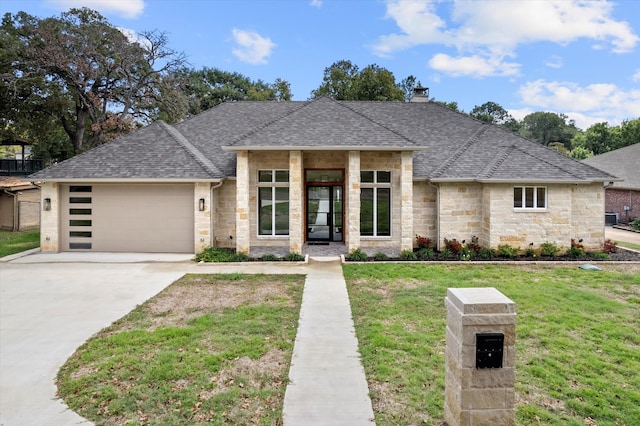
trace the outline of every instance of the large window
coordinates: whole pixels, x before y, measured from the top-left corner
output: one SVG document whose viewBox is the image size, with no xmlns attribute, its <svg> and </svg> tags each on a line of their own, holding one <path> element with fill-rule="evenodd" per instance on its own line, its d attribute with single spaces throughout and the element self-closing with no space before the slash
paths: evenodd
<svg viewBox="0 0 640 426">
<path fill-rule="evenodd" d="M 361 236 L 391 236 L 391 173 L 388 171 L 361 171 L 360 220 L 360 232 Z"/>
<path fill-rule="evenodd" d="M 284 236 L 289 235 L 289 170 L 262 170 L 258 172 L 258 234 L 265 236 Z"/>
<path fill-rule="evenodd" d="M 547 208 L 547 198 L 546 194 L 547 192 L 545 187 L 526 187 L 514 187 L 514 209 L 534 209 L 542 210 Z"/>
</svg>

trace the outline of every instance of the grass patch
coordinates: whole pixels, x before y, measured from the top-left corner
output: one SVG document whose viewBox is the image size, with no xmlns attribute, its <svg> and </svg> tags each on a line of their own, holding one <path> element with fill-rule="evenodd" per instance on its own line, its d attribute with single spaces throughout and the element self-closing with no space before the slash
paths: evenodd
<svg viewBox="0 0 640 426">
<path fill-rule="evenodd" d="M 31 249 L 39 247 L 40 243 L 40 230 L 22 231 L 12 232 L 10 231 L 0 230 L 0 257 L 2 257 L 18 253 Z"/>
<path fill-rule="evenodd" d="M 636 265 L 611 265 L 601 272 L 584 271 L 574 267 L 558 267 L 542 265 L 487 265 L 345 264 L 343 268 L 347 282 L 360 349 L 378 425 L 421 424 L 439 425 L 443 423 L 445 320 L 444 298 L 448 287 L 495 287 L 515 302 L 518 316 L 516 350 L 516 422 L 520 425 L 556 424 L 569 425 L 632 425 L 640 418 L 640 268 Z"/>
<path fill-rule="evenodd" d="M 616 242 L 619 247 L 625 247 L 633 250 L 640 251 L 640 245 L 628 242 L 627 242 L 615 240 L 613 241 Z"/>
<path fill-rule="evenodd" d="M 58 393 L 70 408 L 98 425 L 117 424 L 141 425 L 146 424 L 281 424 L 282 408 L 305 278 L 300 275 L 229 275 L 187 275 L 93 337 L 79 348 L 60 370 L 57 377 Z"/>
</svg>

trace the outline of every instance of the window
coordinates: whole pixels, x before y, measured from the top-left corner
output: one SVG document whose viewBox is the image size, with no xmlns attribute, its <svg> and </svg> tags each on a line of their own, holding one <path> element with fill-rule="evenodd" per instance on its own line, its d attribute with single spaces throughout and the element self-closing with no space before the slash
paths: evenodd
<svg viewBox="0 0 640 426">
<path fill-rule="evenodd" d="M 514 187 L 514 209 L 546 209 L 547 204 L 546 197 L 546 187 Z"/>
<path fill-rule="evenodd" d="M 277 236 L 289 235 L 289 170 L 262 170 L 258 172 L 258 235 Z"/>
<path fill-rule="evenodd" d="M 391 173 L 388 171 L 361 171 L 360 220 L 360 232 L 361 236 L 391 236 Z"/>
</svg>

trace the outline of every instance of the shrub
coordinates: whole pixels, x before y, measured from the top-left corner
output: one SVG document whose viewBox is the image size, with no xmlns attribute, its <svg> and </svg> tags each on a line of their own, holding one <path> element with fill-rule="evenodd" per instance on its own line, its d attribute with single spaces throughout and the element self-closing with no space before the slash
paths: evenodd
<svg viewBox="0 0 640 426">
<path fill-rule="evenodd" d="M 298 253 L 294 252 L 290 252 L 282 258 L 283 260 L 288 261 L 293 261 L 291 262 L 298 261 L 304 261 L 305 259 L 306 258 L 302 255 Z"/>
<path fill-rule="evenodd" d="M 245 262 L 250 260 L 250 257 L 246 254 L 242 252 L 238 253 L 234 253 L 231 261 L 234 262 Z"/>
<path fill-rule="evenodd" d="M 515 248 L 507 244 L 503 244 L 505 245 L 498 245 L 498 254 L 500 257 L 509 258 L 513 258 L 517 256 L 519 251 L 519 248 Z"/>
<path fill-rule="evenodd" d="M 611 258 L 610 254 L 605 253 L 601 252 L 591 252 L 593 253 L 589 253 L 589 255 L 592 259 L 597 260 L 610 260 Z"/>
<path fill-rule="evenodd" d="M 607 239 L 604 244 L 604 248 L 603 249 L 604 253 L 608 254 L 617 252 L 617 243 L 609 239 Z"/>
<path fill-rule="evenodd" d="M 435 258 L 435 253 L 433 249 L 431 248 L 423 248 L 416 252 L 416 254 L 418 259 L 421 260 L 431 260 Z"/>
<path fill-rule="evenodd" d="M 568 250 L 567 254 L 569 257 L 577 259 L 577 258 L 581 258 L 585 256 L 585 252 L 584 249 L 576 245 L 572 245 L 570 249 Z"/>
<path fill-rule="evenodd" d="M 560 250 L 558 246 L 554 243 L 548 242 L 543 242 L 540 247 L 540 251 L 542 256 L 550 256 L 548 257 L 556 256 Z"/>
<path fill-rule="evenodd" d="M 460 252 L 459 255 L 460 260 L 467 261 L 471 260 L 475 255 L 476 253 L 467 247 L 463 247 Z"/>
<path fill-rule="evenodd" d="M 449 240 L 445 238 L 444 240 L 445 248 L 446 249 L 457 255 L 459 254 L 463 246 L 462 243 L 459 242 L 455 239 Z"/>
<path fill-rule="evenodd" d="M 403 250 L 400 254 L 400 259 L 402 260 L 409 261 L 413 261 L 417 260 L 417 256 L 413 251 L 409 250 Z"/>
<path fill-rule="evenodd" d="M 495 250 L 490 248 L 481 248 L 476 256 L 480 259 L 485 260 L 491 260 L 497 258 L 498 256 Z"/>
<path fill-rule="evenodd" d="M 263 261 L 276 261 L 280 259 L 275 255 L 271 253 L 267 253 L 260 257 L 260 260 Z"/>
<path fill-rule="evenodd" d="M 235 256 L 236 256 L 233 250 L 225 248 L 211 247 L 206 248 L 195 256 L 195 261 L 200 262 L 232 262 L 236 261 Z"/>
<path fill-rule="evenodd" d="M 630 225 L 633 229 L 640 230 L 640 218 L 635 218 L 630 224 Z"/>
<path fill-rule="evenodd" d="M 468 249 L 474 254 L 478 254 L 482 248 L 479 243 L 479 240 L 477 236 L 472 236 L 471 241 L 467 246 Z"/>
<path fill-rule="evenodd" d="M 529 257 L 537 257 L 537 251 L 531 246 L 527 248 L 524 253 L 524 256 Z"/>
<path fill-rule="evenodd" d="M 447 260 L 455 258 L 455 253 L 451 250 L 447 248 L 446 248 L 440 251 L 440 257 L 445 260 Z"/>
<path fill-rule="evenodd" d="M 389 258 L 385 253 L 381 252 L 378 252 L 374 254 L 373 259 L 377 261 L 385 261 L 389 259 Z"/>
<path fill-rule="evenodd" d="M 354 250 L 346 256 L 345 255 L 346 260 L 353 261 L 366 261 L 368 258 L 367 254 L 364 252 L 359 248 Z"/>
<path fill-rule="evenodd" d="M 431 239 L 427 237 L 423 237 L 418 235 L 416 235 L 416 245 L 418 249 L 421 249 L 432 248 L 433 246 Z"/>
</svg>

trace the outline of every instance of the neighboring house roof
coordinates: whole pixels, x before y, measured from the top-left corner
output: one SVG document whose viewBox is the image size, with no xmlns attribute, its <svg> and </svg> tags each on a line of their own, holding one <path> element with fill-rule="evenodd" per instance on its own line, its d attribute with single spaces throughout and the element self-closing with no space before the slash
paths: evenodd
<svg viewBox="0 0 640 426">
<path fill-rule="evenodd" d="M 38 189 L 38 187 L 29 182 L 23 182 L 20 178 L 12 177 L 0 177 L 0 190 L 17 191 L 34 189 Z"/>
<path fill-rule="evenodd" d="M 636 143 L 619 149 L 595 156 L 581 161 L 584 163 L 610 173 L 616 174 L 623 181 L 614 183 L 613 188 L 640 190 L 640 143 Z"/>
<path fill-rule="evenodd" d="M 343 150 L 414 150 L 414 178 L 441 181 L 475 180 L 480 181 L 579 182 L 610 181 L 615 177 L 496 126 L 485 123 L 432 102 L 409 103 L 397 102 L 337 101 L 324 97 L 309 101 L 279 102 L 236 102 L 224 103 L 173 126 L 158 122 L 33 175 L 29 179 L 55 180 L 66 179 L 218 179 L 235 176 L 235 150 L 286 150 L 290 149 Z"/>
</svg>

